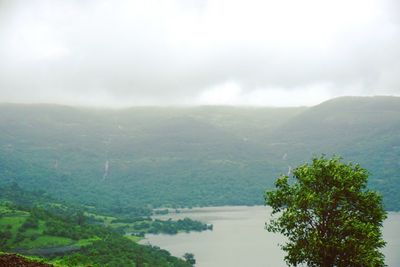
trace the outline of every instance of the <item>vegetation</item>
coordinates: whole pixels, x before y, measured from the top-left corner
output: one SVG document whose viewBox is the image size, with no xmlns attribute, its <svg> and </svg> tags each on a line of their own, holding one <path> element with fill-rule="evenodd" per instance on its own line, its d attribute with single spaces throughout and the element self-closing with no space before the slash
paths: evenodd
<svg viewBox="0 0 400 267">
<path fill-rule="evenodd" d="M 192 265 L 193 266 L 195 265 L 196 261 L 194 257 L 194 254 L 190 253 L 185 253 L 183 256 L 183 257 L 186 261 L 188 263 Z"/>
<path fill-rule="evenodd" d="M 211 227 L 204 224 L 186 219 L 177 221 L 158 221 L 150 218 L 153 208 L 159 208 L 154 213 L 163 214 L 180 207 L 224 205 L 247 205 L 262 204 L 263 188 L 273 188 L 273 179 L 265 178 L 289 171 L 306 157 L 320 153 L 341 155 L 368 168 L 371 172 L 368 187 L 381 192 L 386 210 L 400 210 L 400 163 L 398 159 L 400 154 L 400 97 L 374 97 L 370 98 L 338 98 L 310 108 L 244 108 L 222 107 L 165 108 L 155 107 L 110 110 L 77 108 L 53 105 L 28 105 L 0 104 L 0 247 L 7 251 L 18 249 L 33 250 L 51 247 L 67 248 L 60 257 L 51 259 L 72 265 L 77 262 L 104 265 L 105 261 L 98 252 L 112 244 L 116 247 L 123 244 L 129 247 L 130 255 L 122 256 L 119 251 L 114 251 L 126 264 L 149 265 L 157 253 L 162 265 L 175 260 L 158 248 L 144 248 L 134 243 L 146 233 L 176 233 L 180 231 L 205 230 Z M 120 259 L 110 254 L 110 265 L 121 266 Z M 176 264 L 189 263 L 177 259 Z"/>
<path fill-rule="evenodd" d="M 313 159 L 311 164 L 305 164 L 298 167 L 293 171 L 294 182 L 287 176 L 282 176 L 276 180 L 276 191 L 270 191 L 266 193 L 266 204 L 270 205 L 273 210 L 272 214 L 278 214 L 278 218 L 273 219 L 267 223 L 268 231 L 283 233 L 288 239 L 287 243 L 282 247 L 287 253 L 285 259 L 288 264 L 294 266 L 305 263 L 309 266 L 322 267 L 344 266 L 384 266 L 384 255 L 378 250 L 385 246 L 381 232 L 382 222 L 386 217 L 386 213 L 383 208 L 381 196 L 375 192 L 366 189 L 368 174 L 366 170 L 357 165 L 343 163 L 336 157 L 330 159 L 322 157 Z"/>
<path fill-rule="evenodd" d="M 399 170 L 400 100 L 396 97 L 377 97 L 373 98 L 338 98 L 310 108 L 243 108 L 221 107 L 167 108 L 136 108 L 117 110 L 87 109 L 50 105 L 20 105 L 0 104 L 0 184 L 7 184 L 14 181 L 24 188 L 39 190 L 45 188 L 48 193 L 69 203 L 84 204 L 95 209 L 97 213 L 120 217 L 125 216 L 131 218 L 149 216 L 153 207 L 168 207 L 226 205 L 245 205 L 262 204 L 263 188 L 273 188 L 273 180 L 265 177 L 275 177 L 279 173 L 286 173 L 290 166 L 297 166 L 306 157 L 320 153 L 331 154 L 337 153 L 368 168 L 371 172 L 369 186 L 382 192 L 386 210 L 400 210 Z"/>
<path fill-rule="evenodd" d="M 202 223 L 198 221 L 193 220 L 189 218 L 183 218 L 185 219 L 180 219 L 176 221 L 170 219 L 166 221 L 162 220 L 152 220 L 148 227 L 145 226 L 146 222 L 142 222 L 141 224 L 135 226 L 136 230 L 144 229 L 148 228 L 147 233 L 158 234 L 158 233 L 175 234 L 181 231 L 188 232 L 193 231 L 197 231 L 199 232 L 207 230 L 212 230 L 213 226 Z"/>
<path fill-rule="evenodd" d="M 64 266 L 80 266 L 84 265 L 97 266 L 192 266 L 188 262 L 172 256 L 166 251 L 156 247 L 139 245 L 128 238 L 124 237 L 125 232 L 120 230 L 120 220 L 125 222 L 130 220 L 92 214 L 88 217 L 83 210 L 57 203 L 43 193 L 25 191 L 14 184 L 8 187 L 4 187 L 0 196 L 0 250 L 10 252 L 18 252 L 24 254 L 40 255 L 47 258 L 49 262 Z M 133 223 L 148 221 L 150 224 L 148 228 L 144 227 L 142 231 L 175 232 L 183 230 L 191 230 L 204 225 L 199 222 L 190 220 L 170 221 L 159 221 L 143 218 L 142 221 L 136 219 Z M 27 205 L 18 205 L 12 200 L 16 196 L 21 196 L 19 202 Z"/>
<path fill-rule="evenodd" d="M 105 239 L 94 242 L 91 246 L 87 246 L 83 248 L 77 253 L 63 257 L 62 263 L 68 266 L 75 266 L 85 264 L 90 264 L 94 266 L 113 266 L 117 267 L 124 266 L 166 266 L 185 267 L 192 266 L 184 261 L 170 255 L 170 253 L 157 247 L 143 246 L 135 243 L 126 238 L 122 238 L 116 234 L 110 234 Z"/>
</svg>

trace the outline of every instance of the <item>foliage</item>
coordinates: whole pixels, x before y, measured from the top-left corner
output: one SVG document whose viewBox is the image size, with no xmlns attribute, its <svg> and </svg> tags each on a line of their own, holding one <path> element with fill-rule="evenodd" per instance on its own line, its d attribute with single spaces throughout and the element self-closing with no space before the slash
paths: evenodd
<svg viewBox="0 0 400 267">
<path fill-rule="evenodd" d="M 54 196 L 69 201 L 96 207 L 98 212 L 119 215 L 125 214 L 135 218 L 136 208 L 165 206 L 174 207 L 204 205 L 259 204 L 265 182 L 259 178 L 264 171 L 277 170 L 272 164 L 265 165 L 266 160 L 259 160 L 257 156 L 264 151 L 252 142 L 247 142 L 242 134 L 231 134 L 238 129 L 236 119 L 241 118 L 250 125 L 263 125 L 262 128 L 277 127 L 276 123 L 271 123 L 278 117 L 291 117 L 303 109 L 287 109 L 279 114 L 273 109 L 255 110 L 251 109 L 199 108 L 137 108 L 122 110 L 96 110 L 44 105 L 0 105 L 0 151 L 0 183 L 15 181 L 24 188 L 40 189 L 44 188 Z M 234 176 L 243 181 L 241 185 L 227 183 Z M 249 191 L 244 194 L 234 193 L 245 185 Z M 109 172 L 104 176 L 105 163 L 109 161 Z M 243 127 L 245 134 L 255 132 Z M 217 199 L 208 195 L 219 195 Z M 242 153 L 243 149 L 250 153 Z"/>
<path fill-rule="evenodd" d="M 193 266 L 195 265 L 196 261 L 194 257 L 194 254 L 190 253 L 185 253 L 183 256 L 183 257 L 187 263 L 191 264 Z"/>
<path fill-rule="evenodd" d="M 24 191 L 17 184 L 4 187 L 0 199 L 0 224 L 0 250 L 7 251 L 15 251 L 43 256 L 53 261 L 66 266 L 150 266 L 191 266 L 187 262 L 172 256 L 166 251 L 158 248 L 140 245 L 126 238 L 114 229 L 104 226 L 106 220 L 111 227 L 118 225 L 120 221 L 124 222 L 131 221 L 127 218 L 121 219 L 91 214 L 88 218 L 83 211 L 74 206 L 70 207 L 66 203 L 61 204 L 54 202 L 43 193 Z M 168 221 L 166 227 L 161 220 L 161 228 L 153 227 L 159 231 L 171 229 L 187 229 L 205 226 L 199 222 L 190 220 L 182 220 L 178 222 Z M 149 229 L 143 229 L 147 232 L 155 221 L 145 218 L 135 218 L 133 223 L 149 220 Z M 15 196 L 21 196 L 17 200 Z"/>
<path fill-rule="evenodd" d="M 262 204 L 263 188 L 273 188 L 273 179 L 268 178 L 287 171 L 289 166 L 298 166 L 304 158 L 317 154 L 339 154 L 368 168 L 371 173 L 369 184 L 371 188 L 382 192 L 386 210 L 400 210 L 400 160 L 400 98 L 396 97 L 338 98 L 310 108 L 263 108 L 199 107 L 187 108 L 159 107 L 135 108 L 116 110 L 80 108 L 51 105 L 22 105 L 0 104 L 0 186 L 15 181 L 22 187 L 37 190 L 45 188 L 53 197 L 94 208 L 93 212 L 120 217 L 124 216 L 132 218 L 151 215 L 151 207 L 177 207 L 225 205 L 247 205 Z M 105 174 L 106 162 L 110 168 Z"/>
<path fill-rule="evenodd" d="M 63 262 L 69 266 L 74 266 L 91 263 L 94 266 L 108 266 L 112 267 L 129 266 L 165 266 L 186 267 L 191 266 L 185 262 L 170 255 L 170 253 L 157 247 L 142 246 L 135 243 L 126 238 L 122 238 L 116 233 L 108 235 L 104 240 L 95 241 L 92 245 L 84 247 L 79 253 L 64 257 Z"/>
<path fill-rule="evenodd" d="M 368 174 L 366 170 L 357 165 L 342 163 L 340 158 L 334 157 L 330 159 L 323 157 L 313 159 L 311 164 L 305 164 L 298 167 L 293 171 L 294 182 L 287 176 L 282 176 L 277 179 L 275 191 L 266 192 L 266 204 L 270 205 L 273 210 L 272 214 L 280 215 L 267 223 L 267 230 L 281 233 L 287 237 L 287 242 L 282 249 L 287 252 L 285 259 L 288 264 L 295 266 L 304 262 L 309 266 L 322 266 L 326 267 L 341 266 L 384 266 L 384 255 L 378 250 L 386 244 L 382 238 L 381 229 L 382 223 L 386 216 L 380 195 L 366 188 Z"/>
<path fill-rule="evenodd" d="M 171 219 L 165 220 L 146 218 L 137 218 L 132 220 L 128 219 L 112 219 L 110 224 L 106 224 L 115 230 L 121 233 L 129 233 L 135 236 L 139 237 L 143 237 L 146 233 L 157 234 L 163 233 L 164 234 L 176 234 L 179 232 L 184 232 L 197 231 L 199 232 L 209 230 L 213 230 L 213 225 L 206 224 L 199 221 L 193 220 L 189 218 L 180 219 L 175 221 Z"/>
<path fill-rule="evenodd" d="M 19 229 L 22 231 L 24 231 L 30 228 L 38 228 L 39 224 L 39 218 L 34 215 L 36 215 L 33 211 L 31 214 L 21 226 Z"/>
<path fill-rule="evenodd" d="M 180 219 L 176 221 L 170 219 L 165 221 L 156 219 L 152 221 L 149 225 L 148 233 L 157 234 L 159 233 L 174 234 L 178 233 L 180 231 L 190 232 L 191 231 L 197 231 L 199 232 L 213 229 L 213 225 L 208 225 L 198 221 L 193 220 L 189 218 L 183 218 L 185 219 Z M 137 227 L 138 231 L 141 227 Z"/>
</svg>

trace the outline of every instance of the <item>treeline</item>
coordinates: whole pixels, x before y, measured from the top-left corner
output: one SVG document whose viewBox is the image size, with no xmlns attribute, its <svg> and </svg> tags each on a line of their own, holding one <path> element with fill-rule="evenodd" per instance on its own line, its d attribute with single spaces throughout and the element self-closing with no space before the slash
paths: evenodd
<svg viewBox="0 0 400 267">
<path fill-rule="evenodd" d="M 69 266 L 76 266 L 84 264 L 91 264 L 94 266 L 127 267 L 152 266 L 165 266 L 186 267 L 191 266 L 191 264 L 175 257 L 171 256 L 169 252 L 156 247 L 146 246 L 139 245 L 114 233 L 108 236 L 103 240 L 94 242 L 92 245 L 82 248 L 80 252 L 65 256 L 62 262 Z"/>
<path fill-rule="evenodd" d="M 168 234 L 176 234 L 179 232 L 184 232 L 197 231 L 199 232 L 209 230 L 213 230 L 213 225 L 209 224 L 201 223 L 203 222 L 193 220 L 189 218 L 183 218 L 185 219 L 180 219 L 176 221 L 170 219 L 166 221 L 157 219 L 149 221 L 142 221 L 137 223 L 132 227 L 136 235 L 142 236 L 146 233 L 157 234 L 163 233 Z"/>
</svg>

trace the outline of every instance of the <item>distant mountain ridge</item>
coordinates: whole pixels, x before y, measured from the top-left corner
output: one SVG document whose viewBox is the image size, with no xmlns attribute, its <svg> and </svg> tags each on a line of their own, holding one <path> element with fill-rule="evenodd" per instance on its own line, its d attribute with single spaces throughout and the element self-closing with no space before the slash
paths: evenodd
<svg viewBox="0 0 400 267">
<path fill-rule="evenodd" d="M 132 207 L 140 205 L 171 206 L 262 204 L 262 193 L 267 188 L 271 188 L 276 177 L 282 173 L 287 173 L 288 169 L 309 160 L 312 155 L 335 154 L 342 155 L 346 161 L 358 162 L 371 172 L 370 186 L 381 191 L 384 196 L 386 208 L 392 210 L 400 210 L 400 175 L 397 171 L 400 166 L 400 97 L 340 97 L 310 108 L 258 108 L 209 106 L 199 107 L 139 107 L 117 110 L 80 108 L 52 105 L 34 105 L 0 104 L 0 183 L 15 181 L 25 187 L 47 190 L 55 196 L 113 210 L 117 206 Z"/>
</svg>

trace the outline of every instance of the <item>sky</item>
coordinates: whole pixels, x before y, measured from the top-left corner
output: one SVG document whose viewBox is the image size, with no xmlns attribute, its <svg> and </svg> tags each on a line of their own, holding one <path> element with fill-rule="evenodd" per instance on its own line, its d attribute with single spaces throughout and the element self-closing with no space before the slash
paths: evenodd
<svg viewBox="0 0 400 267">
<path fill-rule="evenodd" d="M 376 95 L 400 95 L 400 1 L 390 0 L 178 0 L 0 0 L 0 102 L 33 103 L 53 103 L 73 105 L 116 107 L 159 105 L 232 105 L 255 106 L 304 106 L 315 105 L 335 97 L 349 95 L 369 96 Z"/>
</svg>

